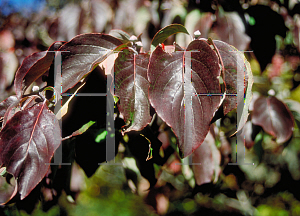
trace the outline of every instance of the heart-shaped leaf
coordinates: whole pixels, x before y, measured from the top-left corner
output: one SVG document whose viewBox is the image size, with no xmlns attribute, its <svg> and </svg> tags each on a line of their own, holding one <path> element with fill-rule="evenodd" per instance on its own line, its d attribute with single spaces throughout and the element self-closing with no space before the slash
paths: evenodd
<svg viewBox="0 0 300 216">
<path fill-rule="evenodd" d="M 183 25 L 177 24 L 172 24 L 165 27 L 156 33 L 153 39 L 152 38 L 151 47 L 151 51 L 153 51 L 158 44 L 162 43 L 170 36 L 177 33 L 184 33 L 189 35 L 188 31 L 186 29 Z"/>
<path fill-rule="evenodd" d="M 224 115 L 225 115 L 229 112 L 234 109 L 243 101 L 244 97 L 244 93 L 247 87 L 248 81 L 248 74 L 251 73 L 251 68 L 247 68 L 245 62 L 247 61 L 242 53 L 240 52 L 234 47 L 222 41 L 214 40 L 213 42 L 217 48 L 219 52 L 222 59 L 225 71 L 226 95 L 223 105 Z"/>
<path fill-rule="evenodd" d="M 18 185 L 18 190 L 21 196 L 23 200 L 36 186 L 43 178 L 46 174 L 48 170 L 50 161 L 55 151 L 61 143 L 61 133 L 58 121 L 53 113 L 49 111 L 46 105 L 46 101 L 27 109 L 17 112 L 6 124 L 0 132 L 0 164 L 2 167 L 6 167 L 7 172 L 11 173 L 17 179 Z"/>
<path fill-rule="evenodd" d="M 60 49 L 60 51 L 64 51 L 62 54 L 62 92 L 66 92 L 67 90 L 71 88 L 79 82 L 82 78 L 93 70 L 95 66 L 105 60 L 109 54 L 113 53 L 114 49 L 123 44 L 121 41 L 114 37 L 109 35 L 98 33 L 91 33 L 89 34 L 83 34 L 75 37 L 67 43 L 63 45 Z"/>
<path fill-rule="evenodd" d="M 205 138 L 209 130 L 210 122 L 221 101 L 221 91 L 219 82 L 220 68 L 217 55 L 205 40 L 196 40 L 191 42 L 185 52 L 179 51 L 170 54 L 165 52 L 159 45 L 151 55 L 148 71 L 148 80 L 150 81 L 149 96 L 150 101 L 157 113 L 174 131 L 179 141 L 179 147 L 185 157 L 189 155 L 199 147 Z"/>
<path fill-rule="evenodd" d="M 192 157 L 192 161 L 193 165 L 192 166 L 197 186 L 198 185 L 200 185 L 211 182 L 214 174 L 215 174 L 214 182 L 216 182 L 221 171 L 219 166 L 221 161 L 221 155 L 215 144 L 215 140 L 212 134 L 209 132 L 206 137 L 201 146 L 200 146 L 193 152 Z"/>
<path fill-rule="evenodd" d="M 278 143 L 284 143 L 290 138 L 293 133 L 294 119 L 290 111 L 285 104 L 273 96 L 267 98 L 262 96 L 256 100 L 254 104 L 254 108 L 252 118 L 252 123 L 262 127 L 264 131 L 275 137 Z"/>
<path fill-rule="evenodd" d="M 147 79 L 147 71 L 149 59 L 149 54 L 140 54 L 136 55 L 133 51 L 128 49 L 124 49 L 123 51 L 119 53 L 118 57 L 115 62 L 115 95 L 120 97 L 119 109 L 124 118 L 125 122 L 129 122 L 129 120 L 132 125 L 123 132 L 128 132 L 132 130 L 136 130 L 137 131 L 142 130 L 145 126 L 151 122 L 150 109 L 150 103 L 148 99 L 148 93 L 149 83 Z"/>
</svg>

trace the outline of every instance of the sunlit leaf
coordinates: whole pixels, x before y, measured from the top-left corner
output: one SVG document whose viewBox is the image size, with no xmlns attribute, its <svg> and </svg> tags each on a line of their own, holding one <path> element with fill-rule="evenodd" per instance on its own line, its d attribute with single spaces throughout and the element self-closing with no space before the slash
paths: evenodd
<svg viewBox="0 0 300 216">
<path fill-rule="evenodd" d="M 124 43 L 126 43 L 130 41 L 130 35 L 126 32 L 122 30 L 118 29 L 112 29 L 109 33 L 109 35 L 114 36 L 116 38 L 117 38 Z"/>
<path fill-rule="evenodd" d="M 136 55 L 132 50 L 126 49 L 121 52 L 115 62 L 115 95 L 120 97 L 119 109 L 124 118 L 125 122 L 129 122 L 131 123 L 130 127 L 126 129 L 125 133 L 132 130 L 142 130 L 145 126 L 151 122 L 150 109 L 150 104 L 148 98 L 148 93 L 149 83 L 147 79 L 147 71 L 149 59 L 149 54 L 140 54 Z"/>
<path fill-rule="evenodd" d="M 48 170 L 50 161 L 55 151 L 61 143 L 61 135 L 59 124 L 54 114 L 47 109 L 46 102 L 44 102 L 27 109 L 17 112 L 7 123 L 0 133 L 0 163 L 2 167 L 6 167 L 7 171 L 13 175 L 17 179 L 18 185 L 18 190 L 23 200 L 43 178 L 46 174 Z"/>
<path fill-rule="evenodd" d="M 244 61 L 246 68 L 245 66 L 245 70 L 249 72 L 248 75 L 248 80 L 246 92 L 244 98 L 244 104 L 243 108 L 241 112 L 241 116 L 239 116 L 240 120 L 241 121 L 237 122 L 237 130 L 233 135 L 237 133 L 237 132 L 241 130 L 247 121 L 249 114 L 249 109 L 252 98 L 252 91 L 253 79 L 253 75 L 251 71 L 250 63 L 246 60 Z M 240 77 L 236 78 L 239 79 Z"/>
<path fill-rule="evenodd" d="M 179 24 L 172 24 L 165 27 L 156 33 L 156 34 L 152 40 L 151 45 L 151 51 L 153 51 L 158 44 L 162 43 L 170 36 L 177 33 L 184 33 L 189 35 L 189 34 L 185 27 Z"/>
<path fill-rule="evenodd" d="M 16 73 L 14 82 L 14 86 L 17 97 L 20 98 L 31 84 L 45 73 L 49 68 L 54 60 L 55 54 L 54 50 L 56 50 L 61 46 L 61 42 L 55 42 L 49 47 L 48 51 L 41 52 L 35 53 L 31 55 L 26 57 L 23 61 L 21 65 Z"/>
<path fill-rule="evenodd" d="M 223 103 L 224 115 L 225 115 L 229 112 L 237 107 L 244 99 L 244 93 L 248 85 L 248 74 L 251 74 L 251 68 L 246 66 L 247 61 L 243 54 L 234 47 L 222 41 L 215 40 L 213 41 L 219 52 L 223 62 L 225 71 L 226 94 L 227 94 L 225 99 Z M 251 86 L 248 87 L 251 88 Z"/>
<path fill-rule="evenodd" d="M 67 43 L 63 45 L 60 49 L 60 51 L 64 51 L 62 54 L 62 92 L 66 92 L 67 90 L 71 88 L 79 82 L 82 78 L 93 70 L 95 66 L 105 60 L 109 54 L 113 53 L 114 49 L 120 45 L 122 45 L 121 41 L 109 35 L 98 33 L 91 33 L 89 34 L 85 34 L 79 35 L 75 37 Z"/>
<path fill-rule="evenodd" d="M 18 98 L 21 98 L 22 94 L 24 93 L 25 89 L 29 87 L 29 86 L 34 80 L 38 78 L 37 74 L 43 74 L 50 66 L 51 65 L 54 58 L 54 53 L 49 53 L 46 51 L 42 52 L 35 53 L 29 56 L 24 59 L 22 64 L 16 73 L 14 84 L 16 94 L 17 94 Z M 27 81 L 27 85 L 23 86 L 23 81 L 26 75 L 30 70 L 32 73 L 32 76 L 28 79 L 31 81 Z"/>
<path fill-rule="evenodd" d="M 97 135 L 96 139 L 95 137 L 95 142 L 100 143 L 103 139 L 104 141 L 108 132 L 105 130 L 104 131 Z"/>
<path fill-rule="evenodd" d="M 209 130 L 210 122 L 221 101 L 221 91 L 219 81 L 220 69 L 217 54 L 211 48 L 205 40 L 195 40 L 187 48 L 188 51 L 193 50 L 190 57 L 184 52 L 165 53 L 159 45 L 152 54 L 150 60 L 148 72 L 148 78 L 150 82 L 149 97 L 151 103 L 160 117 L 170 126 L 171 126 L 179 141 L 179 147 L 184 156 L 190 155 L 193 151 L 199 147 L 205 138 Z M 184 95 L 187 94 L 191 95 L 191 104 L 185 104 L 185 101 L 190 99 Z M 187 68 L 183 68 L 183 63 L 191 65 Z M 190 71 L 192 79 L 185 75 Z M 186 106 L 191 108 L 185 108 Z M 182 72 L 187 69 L 184 73 Z"/>
</svg>

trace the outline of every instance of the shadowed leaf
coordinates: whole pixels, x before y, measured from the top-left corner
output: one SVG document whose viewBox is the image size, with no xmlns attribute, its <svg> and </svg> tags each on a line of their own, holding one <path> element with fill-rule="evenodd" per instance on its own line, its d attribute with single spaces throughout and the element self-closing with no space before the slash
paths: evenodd
<svg viewBox="0 0 300 216">
<path fill-rule="evenodd" d="M 219 166 L 221 161 L 221 155 L 215 144 L 215 141 L 212 134 L 209 132 L 206 137 L 201 146 L 200 146 L 193 152 L 192 157 L 192 163 L 193 163 L 192 167 L 197 185 L 201 185 L 206 183 L 210 183 L 213 179 L 212 178 L 215 173 L 215 177 L 214 182 L 216 182 L 221 171 Z"/>
<path fill-rule="evenodd" d="M 7 123 L 0 133 L 0 163 L 2 167 L 6 167 L 7 171 L 13 175 L 17 179 L 18 185 L 18 191 L 23 199 L 33 190 L 46 174 L 48 170 L 50 161 L 55 151 L 61 143 L 60 129 L 59 124 L 54 114 L 47 109 L 46 102 L 44 102 L 25 110 L 20 111 L 13 116 Z"/>
<path fill-rule="evenodd" d="M 291 136 L 293 132 L 294 122 L 293 116 L 290 111 L 285 104 L 273 96 L 267 98 L 262 96 L 256 100 L 254 104 L 254 108 L 252 118 L 252 123 L 261 126 L 264 130 L 266 132 L 275 137 L 278 143 L 283 143 L 287 141 Z"/>
<path fill-rule="evenodd" d="M 250 122 L 249 120 L 244 126 L 241 134 L 240 135 L 241 137 L 244 141 L 245 147 L 249 149 L 253 147 L 255 143 L 254 141 L 257 135 L 261 130 L 261 127 L 257 125 L 252 124 L 251 120 Z"/>
</svg>

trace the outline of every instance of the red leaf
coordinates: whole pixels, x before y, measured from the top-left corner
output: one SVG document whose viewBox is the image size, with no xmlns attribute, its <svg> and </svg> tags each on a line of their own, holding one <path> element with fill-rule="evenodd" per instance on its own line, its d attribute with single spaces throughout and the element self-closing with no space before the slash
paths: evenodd
<svg viewBox="0 0 300 216">
<path fill-rule="evenodd" d="M 148 80 L 150 81 L 149 98 L 152 105 L 156 110 L 157 114 L 173 129 L 179 141 L 179 146 L 184 156 L 190 155 L 193 151 L 199 147 L 205 138 L 209 130 L 210 122 L 221 101 L 221 96 L 213 94 L 221 94 L 219 81 L 220 69 L 217 55 L 210 47 L 206 41 L 202 40 L 195 40 L 188 46 L 187 50 L 196 50 L 201 52 L 194 52 L 190 54 L 192 58 L 189 57 L 186 52 L 175 52 L 170 54 L 165 52 L 158 46 L 152 54 L 150 60 L 148 71 Z M 191 70 L 191 79 L 186 74 L 183 79 L 183 62 L 193 66 L 186 66 L 187 70 Z M 191 95 L 191 97 L 185 97 L 185 93 Z M 184 102 L 190 100 L 190 102 Z"/>
<path fill-rule="evenodd" d="M 66 92 L 67 90 L 71 88 L 79 82 L 84 76 L 92 71 L 96 65 L 100 63 L 106 59 L 108 55 L 112 53 L 114 49 L 123 44 L 121 41 L 114 37 L 109 35 L 98 33 L 91 33 L 89 34 L 85 34 L 79 35 L 75 37 L 67 43 L 62 46 L 59 50 L 66 51 L 62 53 L 62 92 Z"/>
<path fill-rule="evenodd" d="M 23 200 L 36 186 L 43 178 L 46 174 L 48 170 L 50 161 L 55 151 L 61 143 L 61 133 L 58 121 L 53 113 L 49 111 L 46 105 L 46 102 L 44 102 L 25 110 L 17 112 L 7 123 L 0 133 L 0 163 L 2 167 L 6 167 L 7 172 L 11 173 L 17 179 L 18 185 L 18 190 L 21 196 Z"/>
<path fill-rule="evenodd" d="M 252 119 L 253 124 L 261 126 L 264 130 L 266 132 L 275 137 L 278 143 L 283 143 L 287 141 L 291 136 L 293 132 L 294 123 L 294 119 L 290 111 L 285 104 L 273 96 L 267 98 L 262 96 L 255 101 Z"/>
<path fill-rule="evenodd" d="M 0 103 L 0 120 L 3 116 L 4 117 L 5 114 L 8 108 L 12 105 L 16 103 L 18 103 L 19 100 L 18 100 L 16 96 L 11 96 L 9 97 Z"/>
<path fill-rule="evenodd" d="M 192 155 L 192 161 L 193 165 L 192 166 L 196 183 L 197 185 L 201 185 L 205 183 L 210 183 L 215 172 L 215 177 L 214 182 L 216 182 L 218 177 L 220 173 L 220 167 L 219 167 L 221 160 L 221 155 L 215 144 L 215 141 L 211 133 L 209 132 L 206 137 L 201 146 L 200 146 L 196 149 Z"/>
<path fill-rule="evenodd" d="M 240 103 L 244 101 L 244 93 L 247 87 L 248 81 L 248 74 L 251 73 L 246 66 L 246 60 L 243 54 L 239 52 L 236 48 L 222 41 L 215 40 L 213 41 L 219 52 L 222 59 L 225 70 L 226 93 L 231 95 L 226 95 L 226 97 L 223 103 L 224 111 L 224 115 L 225 115 L 232 110 L 236 108 Z M 238 94 L 236 96 L 230 94 Z"/>
<path fill-rule="evenodd" d="M 120 97 L 120 102 L 119 109 L 124 118 L 125 122 L 131 121 L 131 126 L 124 131 L 127 132 L 134 130 L 138 131 L 141 130 L 151 122 L 150 109 L 150 104 L 148 98 L 148 93 L 149 83 L 147 79 L 147 71 L 149 59 L 149 54 L 143 54 L 135 55 L 132 50 L 124 49 L 119 55 L 115 62 L 115 95 Z"/>
<path fill-rule="evenodd" d="M 24 93 L 27 88 L 36 80 L 40 77 L 48 70 L 52 63 L 55 55 L 55 52 L 51 52 L 56 50 L 60 47 L 62 42 L 55 42 L 49 47 L 48 51 L 41 52 L 35 53 L 31 55 L 26 57 L 23 61 L 16 74 L 14 82 L 14 86 L 17 97 L 20 98 Z"/>
<path fill-rule="evenodd" d="M 252 124 L 251 120 L 250 122 L 249 120 L 244 126 L 240 135 L 244 141 L 245 147 L 248 149 L 252 148 L 254 146 L 255 142 L 254 143 L 255 138 L 260 131 L 261 129 L 261 127 L 257 125 Z"/>
<path fill-rule="evenodd" d="M 15 91 L 18 98 L 21 98 L 24 92 L 26 87 L 23 84 L 23 80 L 29 70 L 30 70 L 32 67 L 34 72 L 40 70 L 37 68 L 41 66 L 39 65 L 34 67 L 34 65 L 36 65 L 38 61 L 46 58 L 47 57 L 47 52 L 45 51 L 43 52 L 33 53 L 32 55 L 28 56 L 23 60 L 22 65 L 21 65 L 16 73 L 14 84 Z M 48 56 L 48 57 L 52 56 L 51 62 L 51 64 L 54 56 L 54 53 L 53 53 L 49 55 Z M 44 67 L 42 70 L 44 69 L 47 70 Z M 48 67 L 50 66 L 49 64 Z"/>
</svg>

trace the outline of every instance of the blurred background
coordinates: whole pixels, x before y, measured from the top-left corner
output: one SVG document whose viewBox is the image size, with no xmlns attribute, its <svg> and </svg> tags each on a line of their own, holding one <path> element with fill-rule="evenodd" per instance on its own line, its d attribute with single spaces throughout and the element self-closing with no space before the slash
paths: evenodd
<svg viewBox="0 0 300 216">
<path fill-rule="evenodd" d="M 44 51 L 55 41 L 68 41 L 78 34 L 95 32 L 108 33 L 113 29 L 121 29 L 130 35 L 141 36 L 144 52 L 150 51 L 150 42 L 158 30 L 172 23 L 183 24 L 192 36 L 197 29 L 201 32 L 201 37 L 222 40 L 245 52 L 246 57 L 250 63 L 254 77 L 253 93 L 254 99 L 261 95 L 273 95 L 288 104 L 296 121 L 292 137 L 285 143 L 279 144 L 266 132 L 260 131 L 254 141 L 253 148 L 244 150 L 247 162 L 255 163 L 255 166 L 228 166 L 235 151 L 235 139 L 229 136 L 236 126 L 235 113 L 230 113 L 217 122 L 215 143 L 221 154 L 220 176 L 216 182 L 196 185 L 191 167 L 175 165 L 180 159 L 174 148 L 162 169 L 154 164 L 155 175 L 158 179 L 156 185 L 148 190 L 152 180 L 140 172 L 140 167 L 136 167 L 136 157 L 124 157 L 124 145 L 120 144 L 118 157 L 126 165 L 125 169 L 118 166 L 99 166 L 90 174 L 75 162 L 69 169 L 56 168 L 52 170 L 52 174 L 57 172 L 53 187 L 47 187 L 51 174 L 23 201 L 0 207 L 0 215 L 157 215 L 282 215 L 300 215 L 300 136 L 299 132 L 300 110 L 300 2 L 296 0 L 230 0 L 152 0 L 15 0 L 0 0 L 0 102 L 14 93 L 13 82 L 15 73 L 25 57 L 35 52 Z M 157 132 L 158 139 L 162 142 L 164 150 L 177 142 L 171 130 L 158 119 L 157 126 L 164 129 Z M 192 39 L 184 34 L 169 37 L 165 44 L 170 44 L 174 41 L 185 48 Z M 1 177 L 0 188 L 1 192 L 11 190 Z"/>
</svg>

